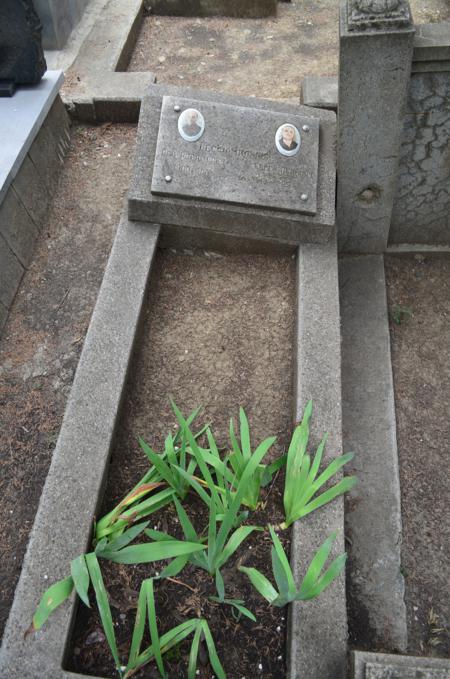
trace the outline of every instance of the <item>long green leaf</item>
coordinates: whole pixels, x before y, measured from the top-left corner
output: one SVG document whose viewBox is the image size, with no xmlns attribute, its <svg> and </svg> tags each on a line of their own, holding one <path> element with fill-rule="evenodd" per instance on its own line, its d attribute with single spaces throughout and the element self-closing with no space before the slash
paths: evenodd
<svg viewBox="0 0 450 679">
<path fill-rule="evenodd" d="M 332 562 L 330 566 L 309 592 L 307 596 L 302 596 L 302 599 L 310 599 L 317 596 L 329 586 L 345 567 L 347 556 L 346 554 L 340 555 Z"/>
<path fill-rule="evenodd" d="M 239 566 L 238 570 L 246 574 L 255 588 L 269 603 L 273 603 L 278 598 L 278 593 L 268 579 L 261 573 L 257 569 Z"/>
<path fill-rule="evenodd" d="M 248 462 L 252 454 L 251 447 L 250 434 L 248 421 L 247 417 L 243 408 L 241 407 L 239 411 L 240 423 L 240 433 L 242 454 L 244 459 L 244 462 Z"/>
<path fill-rule="evenodd" d="M 188 670 L 188 679 L 195 679 L 196 675 L 196 671 L 200 640 L 201 640 L 202 630 L 201 624 L 199 624 L 196 629 L 192 643 L 191 648 L 189 659 Z"/>
<path fill-rule="evenodd" d="M 153 588 L 153 581 L 151 578 L 145 581 L 146 585 L 147 607 L 148 613 L 148 617 L 152 646 L 157 666 L 162 677 L 165 679 L 167 675 L 166 674 L 162 658 L 160 639 L 157 626 L 156 613 Z"/>
<path fill-rule="evenodd" d="M 254 531 L 262 531 L 262 528 L 255 526 L 239 526 L 232 534 L 216 563 L 217 568 L 223 566 L 226 562 L 238 548 L 245 539 Z"/>
<path fill-rule="evenodd" d="M 107 544 L 107 550 L 112 551 L 117 551 L 128 545 L 146 529 L 149 523 L 148 521 L 141 523 L 136 525 L 127 530 L 121 535 Z M 97 549 L 96 551 L 97 555 L 99 552 Z"/>
<path fill-rule="evenodd" d="M 130 546 L 116 552 L 105 551 L 98 555 L 102 558 L 104 558 L 116 563 L 130 564 L 147 563 L 158 561 L 175 557 L 185 554 L 192 554 L 196 552 L 204 550 L 205 546 L 201 544 L 174 540 L 175 541 L 169 541 L 139 544 Z"/>
<path fill-rule="evenodd" d="M 317 497 L 299 510 L 295 507 L 294 507 L 291 518 L 291 523 L 296 520 L 305 516 L 311 512 L 319 508 L 339 496 L 350 490 L 357 482 L 357 478 L 353 476 L 354 477 L 345 477 L 337 484 Z"/>
<path fill-rule="evenodd" d="M 311 589 L 318 579 L 324 565 L 330 553 L 333 544 L 337 535 L 337 531 L 335 531 L 327 538 L 317 551 L 310 564 L 304 577 L 299 592 L 306 594 Z"/>
<path fill-rule="evenodd" d="M 296 592 L 296 587 L 289 561 L 285 553 L 282 544 L 271 525 L 269 528 L 273 543 L 272 554 L 272 562 L 273 572 L 280 594 L 287 596 L 294 596 Z"/>
<path fill-rule="evenodd" d="M 210 662 L 215 674 L 217 677 L 217 679 L 226 679 L 226 675 L 224 670 L 220 662 L 216 649 L 213 638 L 210 631 L 207 621 L 203 620 L 202 622 L 203 632 L 208 650 Z"/>
<path fill-rule="evenodd" d="M 54 610 L 66 600 L 70 595 L 74 586 L 73 578 L 70 576 L 55 583 L 48 588 L 42 597 L 37 609 L 33 616 L 32 623 L 34 630 L 39 630 L 43 625 Z"/>
<path fill-rule="evenodd" d="M 137 668 L 137 659 L 140 653 L 145 628 L 146 612 L 146 592 L 145 581 L 143 581 L 141 585 L 138 602 L 134 627 L 133 632 L 130 652 L 128 661 L 126 671 Z"/>
<path fill-rule="evenodd" d="M 113 622 L 109 602 L 97 558 L 96 553 L 88 553 L 85 557 L 89 573 L 96 597 L 97 604 L 101 619 L 104 632 L 117 668 L 121 667 L 116 641 Z"/>
<path fill-rule="evenodd" d="M 88 592 L 90 580 L 88 571 L 85 560 L 85 556 L 84 554 L 71 561 L 71 573 L 74 585 L 78 595 L 86 606 L 90 607 Z"/>
</svg>

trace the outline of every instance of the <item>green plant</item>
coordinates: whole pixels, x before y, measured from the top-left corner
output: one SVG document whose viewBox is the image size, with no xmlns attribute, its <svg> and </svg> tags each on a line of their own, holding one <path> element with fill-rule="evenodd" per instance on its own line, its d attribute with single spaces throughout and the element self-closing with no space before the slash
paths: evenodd
<svg viewBox="0 0 450 679">
<path fill-rule="evenodd" d="M 355 476 L 344 477 L 339 482 L 316 497 L 314 497 L 325 484 L 332 477 L 349 461 L 353 458 L 354 454 L 349 453 L 335 458 L 321 474 L 317 477 L 327 437 L 327 433 L 323 437 L 312 462 L 310 456 L 306 453 L 309 437 L 309 424 L 312 413 L 312 401 L 309 401 L 305 409 L 302 421 L 296 428 L 292 437 L 287 456 L 286 473 L 284 496 L 285 521 L 281 524 L 281 528 L 286 528 L 295 521 L 326 504 L 335 498 L 349 490 L 358 482 Z"/>
<path fill-rule="evenodd" d="M 186 469 L 187 458 L 186 453 L 187 445 L 184 435 L 184 431 L 180 426 L 173 437 L 170 435 L 166 438 L 165 449 L 162 453 L 156 453 L 141 439 L 138 439 L 142 449 L 152 464 L 149 469 L 139 482 L 116 507 L 98 521 L 95 528 L 95 540 L 99 541 L 105 537 L 113 537 L 119 535 L 132 523 L 146 517 L 170 503 L 175 492 L 183 499 L 189 486 L 183 477 L 170 469 L 174 463 L 191 473 L 195 470 L 195 462 L 192 466 L 190 458 Z M 185 421 L 189 427 L 198 415 L 201 409 L 197 407 Z M 204 433 L 206 425 L 195 434 L 192 434 L 194 441 Z M 176 406 L 172 401 L 172 406 L 176 412 L 181 414 Z M 153 491 L 163 488 L 156 493 Z M 169 484 L 169 488 L 164 487 Z"/>
<path fill-rule="evenodd" d="M 132 527 L 111 542 L 105 539 L 98 543 L 95 552 L 81 555 L 71 562 L 71 575 L 53 584 L 43 594 L 32 621 L 32 630 L 39 630 L 53 611 L 69 597 L 74 588 L 83 602 L 89 606 L 89 602 L 87 594 L 90 582 L 90 575 L 88 563 L 99 558 L 107 559 L 114 562 L 128 564 L 146 563 L 164 560 L 192 554 L 198 551 L 202 551 L 207 548 L 199 542 L 192 543 L 185 541 L 174 540 L 169 543 L 155 542 L 130 545 L 133 540 L 146 529 L 149 522 Z"/>
<path fill-rule="evenodd" d="M 338 533 L 333 533 L 321 546 L 312 560 L 300 587 L 296 586 L 290 565 L 281 543 L 273 528 L 269 527 L 273 545 L 271 552 L 273 573 L 278 591 L 264 575 L 254 568 L 240 566 L 239 570 L 247 575 L 255 588 L 269 603 L 275 606 L 282 607 L 293 601 L 299 600 L 303 601 L 315 598 L 336 578 L 345 566 L 346 554 L 342 554 L 334 560 L 326 571 L 322 573 L 323 568 L 331 550 L 332 545 Z"/>
<path fill-rule="evenodd" d="M 394 304 L 391 311 L 391 316 L 393 321 L 398 325 L 405 321 L 408 321 L 413 314 L 411 307 L 398 304 Z"/>
</svg>

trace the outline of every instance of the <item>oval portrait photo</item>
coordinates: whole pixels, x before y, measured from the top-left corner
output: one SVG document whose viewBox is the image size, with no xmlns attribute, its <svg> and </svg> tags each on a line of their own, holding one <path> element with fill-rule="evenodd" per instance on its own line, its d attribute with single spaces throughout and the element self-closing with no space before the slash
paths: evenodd
<svg viewBox="0 0 450 679">
<path fill-rule="evenodd" d="M 297 154 L 299 150 L 301 142 L 300 134 L 297 128 L 293 124 L 286 123 L 279 127 L 275 136 L 275 141 L 277 149 L 283 156 L 293 156 Z"/>
<path fill-rule="evenodd" d="M 192 142 L 196 141 L 201 138 L 205 128 L 205 121 L 203 116 L 197 109 L 190 108 L 183 111 L 180 115 L 178 121 L 178 130 L 180 135 L 185 141 Z"/>
</svg>

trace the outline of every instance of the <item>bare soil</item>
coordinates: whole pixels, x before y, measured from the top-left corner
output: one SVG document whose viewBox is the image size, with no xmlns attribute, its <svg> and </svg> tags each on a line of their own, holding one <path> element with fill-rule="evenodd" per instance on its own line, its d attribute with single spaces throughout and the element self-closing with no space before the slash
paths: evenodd
<svg viewBox="0 0 450 679">
<path fill-rule="evenodd" d="M 161 450 L 166 433 L 174 428 L 175 418 L 167 401 L 170 395 L 186 414 L 199 405 L 205 405 L 203 418 L 210 422 L 219 444 L 226 445 L 230 415 L 236 417 L 241 404 L 249 417 L 254 444 L 271 434 L 279 436 L 271 457 L 284 450 L 290 436 L 292 411 L 293 317 L 295 286 L 295 263 L 292 257 L 183 255 L 165 251 L 158 253 L 140 338 L 135 353 L 109 474 L 103 511 L 111 509 L 140 478 L 149 466 L 137 442 L 139 435 Z M 257 625 L 246 619 L 237 625 L 230 608 L 208 602 L 208 595 L 214 594 L 214 584 L 205 572 L 189 567 L 178 577 L 188 587 L 165 582 L 156 585 L 160 628 L 163 632 L 189 617 L 204 615 L 208 620 L 228 677 L 234 679 L 251 676 L 261 663 L 260 676 L 285 677 L 285 611 L 271 608 L 253 590 L 243 575 L 234 573 L 237 561 L 255 566 L 270 576 L 270 536 L 257 534 L 245 542 L 224 569 L 228 596 L 242 597 L 257 616 Z M 143 567 L 105 567 L 107 587 L 113 595 L 119 640 L 125 656 L 128 651 L 140 581 L 161 569 L 161 564 Z M 71 654 L 71 668 L 96 675 L 114 676 L 109 652 L 97 616 L 80 609 Z M 266 488 L 268 500 L 266 508 L 252 515 L 250 523 L 262 526 L 282 521 L 281 478 L 276 486 Z M 174 535 L 177 527 L 172 508 L 153 515 L 152 523 Z M 189 644 L 168 665 L 169 677 L 184 677 Z M 198 527 L 205 528 L 205 509 L 191 498 L 187 504 Z M 211 677 L 206 664 L 201 669 L 200 676 Z M 289 549 L 289 536 L 286 530 L 282 538 Z M 138 676 L 153 676 L 148 668 Z"/>
<path fill-rule="evenodd" d="M 450 255 L 428 255 L 386 256 L 385 263 L 389 307 L 391 315 L 391 342 L 394 380 L 401 489 L 403 530 L 402 566 L 405 579 L 409 645 L 408 650 L 412 654 L 450 657 L 450 604 L 448 595 L 450 579 L 450 527 L 448 506 L 450 491 Z M 404 309 L 402 316 L 399 307 Z"/>
<path fill-rule="evenodd" d="M 58 192 L 54 200 L 46 227 L 41 233 L 30 268 L 25 274 L 0 341 L 0 517 L 0 634 L 2 634 L 13 596 L 28 538 L 61 424 L 66 402 L 119 218 L 125 193 L 128 187 L 130 163 L 134 148 L 135 127 L 126 125 L 72 128 L 72 147 L 66 159 Z"/>
<path fill-rule="evenodd" d="M 279 3 L 277 16 L 269 19 L 235 19 L 222 17 L 194 18 L 155 16 L 150 15 L 145 18 L 128 68 L 129 71 L 153 71 L 159 82 L 264 98 L 298 101 L 301 81 L 305 75 L 335 75 L 338 71 L 339 15 L 338 0 L 294 0 L 290 3 Z M 447 0 L 411 0 L 412 15 L 417 24 L 449 20 L 450 6 Z"/>
</svg>

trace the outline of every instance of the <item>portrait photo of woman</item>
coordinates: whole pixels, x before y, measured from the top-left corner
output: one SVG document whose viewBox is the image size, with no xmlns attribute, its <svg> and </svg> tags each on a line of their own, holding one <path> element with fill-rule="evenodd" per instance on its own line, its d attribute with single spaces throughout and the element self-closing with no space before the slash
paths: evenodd
<svg viewBox="0 0 450 679">
<path fill-rule="evenodd" d="M 300 134 L 297 128 L 293 125 L 286 123 L 279 127 L 275 136 L 275 141 L 277 149 L 283 156 L 293 156 L 297 154 L 299 150 L 301 141 Z"/>
<path fill-rule="evenodd" d="M 189 109 L 185 109 L 180 115 L 178 121 L 178 130 L 180 135 L 185 141 L 192 142 L 199 140 L 203 134 L 205 127 L 205 121 L 203 115 L 196 109 L 191 108 Z"/>
</svg>

